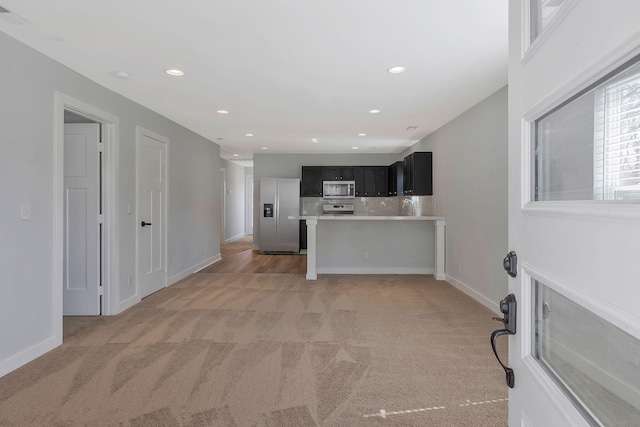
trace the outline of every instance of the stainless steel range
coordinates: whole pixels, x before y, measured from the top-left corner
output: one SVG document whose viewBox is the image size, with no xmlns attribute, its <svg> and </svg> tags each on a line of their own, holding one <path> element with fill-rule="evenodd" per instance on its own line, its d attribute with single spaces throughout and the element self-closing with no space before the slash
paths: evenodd
<svg viewBox="0 0 640 427">
<path fill-rule="evenodd" d="M 354 204 L 323 204 L 323 214 L 331 215 L 334 214 L 354 214 Z"/>
</svg>

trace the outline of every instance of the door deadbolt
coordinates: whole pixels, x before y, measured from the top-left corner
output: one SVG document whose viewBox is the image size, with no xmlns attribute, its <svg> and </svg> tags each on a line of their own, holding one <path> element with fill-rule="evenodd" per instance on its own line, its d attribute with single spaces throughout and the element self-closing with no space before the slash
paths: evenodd
<svg viewBox="0 0 640 427">
<path fill-rule="evenodd" d="M 517 256 L 515 251 L 510 251 L 504 259 L 503 262 L 503 267 L 511 277 L 516 277 L 517 275 Z"/>
<path fill-rule="evenodd" d="M 148 225 L 152 225 L 152 223 L 143 221 L 141 223 L 142 228 L 143 227 L 144 227 Z"/>
</svg>

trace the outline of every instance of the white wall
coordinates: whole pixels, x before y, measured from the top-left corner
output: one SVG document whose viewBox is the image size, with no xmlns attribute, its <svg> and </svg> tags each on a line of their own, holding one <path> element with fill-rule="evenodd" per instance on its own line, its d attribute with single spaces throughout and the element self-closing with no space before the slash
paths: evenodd
<svg viewBox="0 0 640 427">
<path fill-rule="evenodd" d="M 235 240 L 245 235 L 245 183 L 246 175 L 245 168 L 225 159 L 221 159 L 221 167 L 225 169 L 226 173 L 226 201 L 225 208 L 226 216 L 225 241 L 227 242 Z"/>
<path fill-rule="evenodd" d="M 168 276 L 173 281 L 211 260 L 219 253 L 219 171 L 220 167 L 219 146 L 151 111 L 96 84 L 0 32 L 0 50 L 3 64 L 0 69 L 0 223 L 2 228 L 0 234 L 0 376 L 49 350 L 61 342 L 61 318 L 56 315 L 53 300 L 63 292 L 55 287 L 53 258 L 54 232 L 54 92 L 60 92 L 119 118 L 117 221 L 119 228 L 118 253 L 119 275 L 116 279 L 120 302 L 132 297 L 136 289 L 127 285 L 127 276 L 135 276 L 135 214 L 127 214 L 127 203 L 135 201 L 135 150 L 136 126 L 140 126 L 170 139 L 169 156 Z M 20 221 L 20 205 L 26 202 L 31 204 L 31 221 Z"/>
<path fill-rule="evenodd" d="M 403 156 L 415 151 L 433 151 L 434 207 L 433 214 L 447 217 L 446 238 L 446 269 L 447 281 L 470 295 L 493 310 L 498 311 L 498 301 L 507 294 L 507 276 L 502 267 L 502 260 L 508 251 L 507 244 L 507 88 L 504 87 L 425 138 L 405 152 Z"/>
</svg>

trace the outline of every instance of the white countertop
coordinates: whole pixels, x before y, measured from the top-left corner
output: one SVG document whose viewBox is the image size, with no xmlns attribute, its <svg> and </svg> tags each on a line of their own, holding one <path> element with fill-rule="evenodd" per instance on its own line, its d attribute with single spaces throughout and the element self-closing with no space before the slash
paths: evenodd
<svg viewBox="0 0 640 427">
<path fill-rule="evenodd" d="M 422 221 L 434 221 L 438 220 L 442 221 L 446 221 L 446 217 L 434 216 L 393 216 L 371 215 L 362 215 L 341 214 L 337 215 L 299 216 L 289 216 L 289 219 L 314 220 L 377 220 Z"/>
</svg>

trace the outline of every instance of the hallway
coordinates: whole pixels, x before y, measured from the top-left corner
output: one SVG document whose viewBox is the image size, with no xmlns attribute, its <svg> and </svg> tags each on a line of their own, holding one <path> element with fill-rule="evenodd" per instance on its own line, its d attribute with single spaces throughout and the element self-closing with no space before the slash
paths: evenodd
<svg viewBox="0 0 640 427">
<path fill-rule="evenodd" d="M 228 244 L 221 245 L 221 253 L 222 259 L 214 264 L 200 271 L 199 273 L 246 273 L 293 274 L 306 274 L 306 255 L 262 255 L 256 250 L 251 249 L 253 240 L 253 236 L 249 235 Z"/>
</svg>

